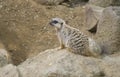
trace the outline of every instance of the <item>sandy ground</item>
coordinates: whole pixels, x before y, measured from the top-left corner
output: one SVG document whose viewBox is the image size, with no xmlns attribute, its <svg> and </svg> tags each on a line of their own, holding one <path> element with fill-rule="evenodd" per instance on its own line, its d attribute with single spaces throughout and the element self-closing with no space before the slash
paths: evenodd
<svg viewBox="0 0 120 77">
<path fill-rule="evenodd" d="M 55 29 L 48 24 L 51 18 L 58 17 L 62 18 L 67 21 L 70 26 L 71 24 L 71 26 L 79 29 L 86 34 L 85 23 L 84 24 L 85 20 L 85 11 L 83 7 L 82 6 L 78 6 L 73 8 L 68 7 L 64 5 L 52 6 L 40 5 L 40 4 L 35 2 L 32 0 L 16 0 L 18 1 L 12 0 L 1 0 L 0 5 L 0 28 L 1 32 L 0 34 L 1 38 L 0 38 L 8 51 L 9 51 L 11 56 L 14 63 L 14 64 L 18 64 L 22 62 L 28 58 L 36 55 L 40 52 L 45 51 L 43 50 L 55 48 L 59 46 L 59 43 L 56 34 Z"/>
</svg>

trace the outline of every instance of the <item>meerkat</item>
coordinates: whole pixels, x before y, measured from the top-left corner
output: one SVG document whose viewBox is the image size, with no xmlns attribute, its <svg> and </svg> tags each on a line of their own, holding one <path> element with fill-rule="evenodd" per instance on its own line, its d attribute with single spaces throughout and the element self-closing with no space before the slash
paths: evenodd
<svg viewBox="0 0 120 77">
<path fill-rule="evenodd" d="M 54 27 L 55 27 L 57 34 L 60 44 L 60 48 L 58 49 L 62 49 L 66 48 L 70 51 L 76 54 L 79 54 L 87 56 L 91 56 L 98 57 L 101 53 L 101 49 L 97 43 L 92 39 L 83 34 L 81 31 L 66 24 L 66 23 L 63 19 L 59 18 L 54 18 L 50 21 L 50 25 Z"/>
</svg>

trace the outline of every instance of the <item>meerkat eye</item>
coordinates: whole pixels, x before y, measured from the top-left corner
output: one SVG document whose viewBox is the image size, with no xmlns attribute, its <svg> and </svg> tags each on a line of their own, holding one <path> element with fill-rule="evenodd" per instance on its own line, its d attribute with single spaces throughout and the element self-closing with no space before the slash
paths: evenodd
<svg viewBox="0 0 120 77">
<path fill-rule="evenodd" d="M 63 25 L 63 23 L 60 24 Z"/>
<path fill-rule="evenodd" d="M 54 19 L 53 23 L 56 24 L 59 22 L 55 20 Z"/>
</svg>

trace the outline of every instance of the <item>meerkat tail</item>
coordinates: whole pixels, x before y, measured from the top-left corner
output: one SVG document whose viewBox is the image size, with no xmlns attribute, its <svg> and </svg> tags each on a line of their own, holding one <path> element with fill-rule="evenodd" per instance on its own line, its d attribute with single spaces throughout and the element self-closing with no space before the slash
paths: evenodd
<svg viewBox="0 0 120 77">
<path fill-rule="evenodd" d="M 88 42 L 89 40 L 89 49 L 91 54 L 95 57 L 99 57 L 101 55 L 102 51 L 100 46 L 91 38 L 89 38 Z"/>
</svg>

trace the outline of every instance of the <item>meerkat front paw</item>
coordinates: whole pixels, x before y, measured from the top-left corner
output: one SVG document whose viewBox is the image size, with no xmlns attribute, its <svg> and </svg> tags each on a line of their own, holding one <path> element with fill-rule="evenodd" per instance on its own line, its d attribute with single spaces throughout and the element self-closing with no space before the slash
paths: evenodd
<svg viewBox="0 0 120 77">
<path fill-rule="evenodd" d="M 61 50 L 65 48 L 58 47 L 57 50 Z"/>
<path fill-rule="evenodd" d="M 65 46 L 63 45 L 59 45 L 61 46 L 57 48 L 58 50 L 65 49 Z"/>
</svg>

